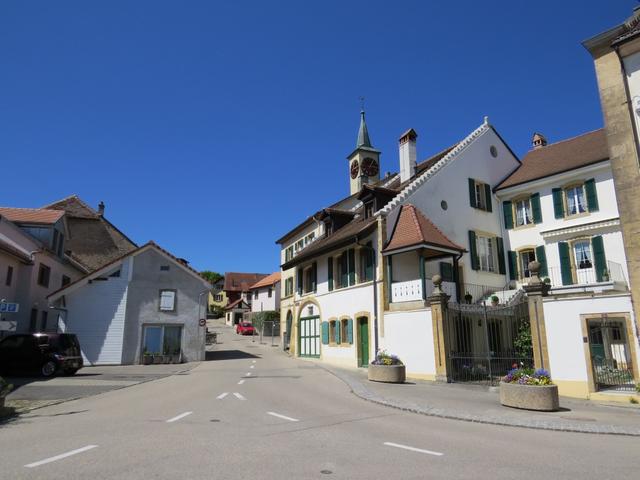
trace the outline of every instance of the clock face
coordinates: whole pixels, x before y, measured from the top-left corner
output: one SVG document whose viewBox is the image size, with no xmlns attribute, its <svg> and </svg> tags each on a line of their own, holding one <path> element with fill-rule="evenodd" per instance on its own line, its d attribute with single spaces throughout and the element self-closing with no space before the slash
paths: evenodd
<svg viewBox="0 0 640 480">
<path fill-rule="evenodd" d="M 378 165 L 376 161 L 372 158 L 368 158 L 363 159 L 361 167 L 363 174 L 369 177 L 375 177 L 378 173 Z"/>
<path fill-rule="evenodd" d="M 352 179 L 354 179 L 358 176 L 359 170 L 358 160 L 353 160 L 350 166 L 350 174 Z"/>
</svg>

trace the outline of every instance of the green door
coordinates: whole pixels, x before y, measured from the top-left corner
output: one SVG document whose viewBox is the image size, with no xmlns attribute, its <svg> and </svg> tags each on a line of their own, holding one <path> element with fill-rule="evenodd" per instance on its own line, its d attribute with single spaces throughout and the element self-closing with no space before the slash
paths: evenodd
<svg viewBox="0 0 640 480">
<path fill-rule="evenodd" d="M 367 318 L 362 317 L 358 319 L 358 336 L 359 340 L 358 349 L 358 367 L 367 367 L 369 363 L 369 343 L 368 322 Z"/>
</svg>

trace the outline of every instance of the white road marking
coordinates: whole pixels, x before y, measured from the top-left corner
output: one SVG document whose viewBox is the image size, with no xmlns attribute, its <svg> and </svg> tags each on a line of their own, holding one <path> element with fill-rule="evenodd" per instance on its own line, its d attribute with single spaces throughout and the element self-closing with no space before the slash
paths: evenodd
<svg viewBox="0 0 640 480">
<path fill-rule="evenodd" d="M 256 362 L 256 360 L 254 360 L 251 362 L 255 364 Z"/>
<path fill-rule="evenodd" d="M 93 449 L 98 447 L 98 445 L 89 445 L 84 447 L 52 457 L 36 462 L 25 465 L 23 467 L 29 468 L 33 468 L 45 464 L 66 458 L 67 457 Z"/>
<path fill-rule="evenodd" d="M 255 367 L 255 365 L 251 365 L 250 368 L 250 369 L 254 369 Z"/>
<path fill-rule="evenodd" d="M 246 377 L 251 376 L 252 373 L 251 372 L 247 372 L 245 376 L 248 376 Z"/>
<path fill-rule="evenodd" d="M 246 400 L 246 398 L 244 396 L 237 392 L 234 392 L 234 396 L 238 398 L 240 400 Z"/>
<path fill-rule="evenodd" d="M 270 411 L 266 413 L 268 414 L 275 417 L 276 417 L 293 422 L 298 422 L 299 420 L 294 418 L 283 415 L 274 412 L 270 412 Z"/>
<path fill-rule="evenodd" d="M 403 449 L 416 452 L 423 453 L 436 456 L 443 456 L 444 454 L 440 452 L 438 452 L 427 450 L 417 448 L 409 446 L 398 444 L 390 442 L 384 442 L 384 445 Z"/>
<path fill-rule="evenodd" d="M 225 392 L 223 393 L 216 397 L 216 398 L 220 400 L 224 398 L 228 395 L 228 392 Z"/>
<path fill-rule="evenodd" d="M 167 423 L 172 423 L 181 419 L 187 416 L 192 414 L 194 412 L 188 411 L 190 412 L 185 412 L 170 419 L 165 422 Z"/>
<path fill-rule="evenodd" d="M 245 380 L 243 379 L 239 381 L 238 384 L 239 385 L 240 385 L 244 384 Z"/>
</svg>

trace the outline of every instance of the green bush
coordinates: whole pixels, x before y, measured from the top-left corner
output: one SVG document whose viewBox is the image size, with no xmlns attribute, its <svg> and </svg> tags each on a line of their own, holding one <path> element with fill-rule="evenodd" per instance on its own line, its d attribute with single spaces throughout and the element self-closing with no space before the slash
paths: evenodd
<svg viewBox="0 0 640 480">
<path fill-rule="evenodd" d="M 13 385 L 8 383 L 8 382 L 1 377 L 0 378 L 0 397 L 3 397 L 7 395 L 13 389 Z"/>
</svg>

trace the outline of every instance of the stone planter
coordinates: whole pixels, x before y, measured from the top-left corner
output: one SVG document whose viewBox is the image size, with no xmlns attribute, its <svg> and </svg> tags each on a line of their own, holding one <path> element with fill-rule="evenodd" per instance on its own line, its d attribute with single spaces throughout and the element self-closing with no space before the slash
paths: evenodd
<svg viewBox="0 0 640 480">
<path fill-rule="evenodd" d="M 368 369 L 368 379 L 372 381 L 388 383 L 404 383 L 406 379 L 406 370 L 405 365 L 379 365 L 369 364 Z"/>
<path fill-rule="evenodd" d="M 151 355 L 143 355 L 143 363 L 144 365 L 148 365 L 153 363 L 153 356 Z"/>
<path fill-rule="evenodd" d="M 179 354 L 175 354 L 171 355 L 171 363 L 176 364 L 182 363 L 181 362 L 181 355 Z"/>
<path fill-rule="evenodd" d="M 557 411 L 559 408 L 559 398 L 557 385 L 538 386 L 534 385 L 524 385 L 500 382 L 500 401 L 502 405 L 515 408 L 539 411 Z"/>
</svg>

